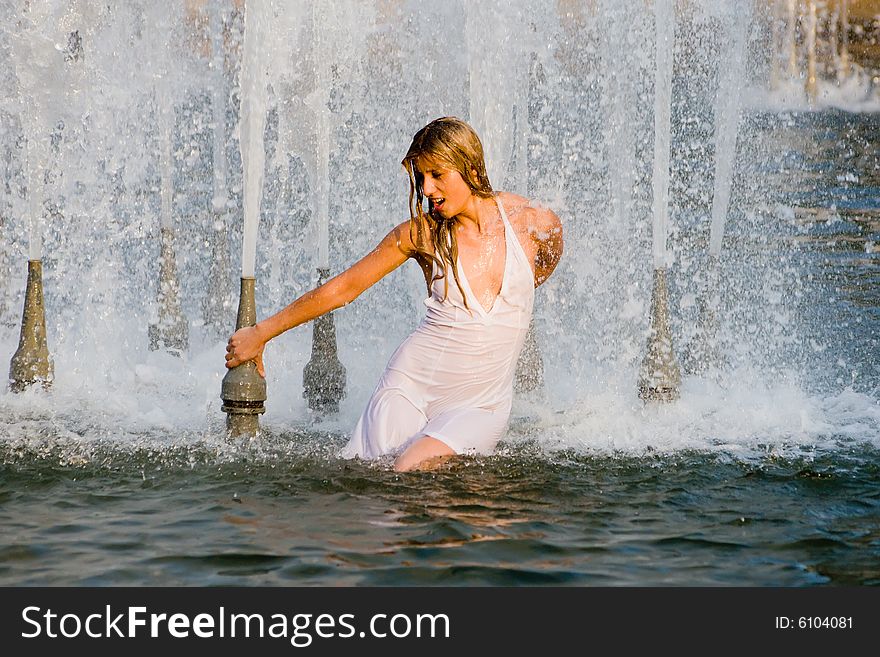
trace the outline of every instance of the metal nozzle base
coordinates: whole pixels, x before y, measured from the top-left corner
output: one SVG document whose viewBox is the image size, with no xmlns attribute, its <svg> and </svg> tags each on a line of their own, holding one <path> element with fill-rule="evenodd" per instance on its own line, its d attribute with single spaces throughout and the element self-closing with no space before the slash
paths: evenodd
<svg viewBox="0 0 880 657">
<path fill-rule="evenodd" d="M 54 370 L 47 346 L 44 302 L 42 280 L 42 266 L 40 260 L 29 260 L 28 265 L 28 273 L 19 345 L 10 362 L 9 378 L 10 388 L 15 393 L 21 392 L 37 382 L 46 390 L 50 387 L 54 377 Z"/>
<path fill-rule="evenodd" d="M 226 410 L 227 414 L 228 412 L 226 425 L 227 431 L 227 435 L 232 438 L 245 437 L 252 437 L 257 435 L 260 429 L 259 416 L 255 414 L 237 414 Z"/>
<path fill-rule="evenodd" d="M 329 313 L 313 320 L 313 335 L 311 357 L 303 372 L 303 396 L 307 401 L 309 408 L 318 415 L 338 413 L 340 401 L 345 398 L 346 380 L 346 369 L 339 360 L 333 313 Z M 329 269 L 320 268 L 318 272 L 320 286 L 329 276 Z"/>
<path fill-rule="evenodd" d="M 259 415 L 265 412 L 264 402 L 267 398 L 266 380 L 256 371 L 256 364 L 251 360 L 227 371 L 221 385 L 222 412 L 227 413 L 227 428 L 230 436 L 256 435 L 259 430 Z M 241 289 L 236 329 L 255 325 L 256 321 L 255 296 L 255 278 L 241 278 Z"/>
<path fill-rule="evenodd" d="M 650 388 L 639 385 L 639 398 L 646 402 L 656 402 L 667 403 L 677 401 L 680 397 L 680 392 L 677 387 L 669 388 Z"/>
<path fill-rule="evenodd" d="M 221 410 L 227 414 L 226 430 L 230 437 L 253 436 L 260 432 L 259 415 L 265 412 L 265 407 L 262 400 L 252 401 L 245 401 L 225 400 Z"/>
<path fill-rule="evenodd" d="M 666 280 L 666 269 L 657 267 L 654 272 L 654 278 L 652 300 L 652 322 L 647 347 L 647 353 L 642 363 L 638 385 L 639 397 L 647 402 L 670 402 L 678 399 L 681 380 L 680 369 L 675 356 L 669 323 L 668 304 L 668 290 Z"/>
</svg>

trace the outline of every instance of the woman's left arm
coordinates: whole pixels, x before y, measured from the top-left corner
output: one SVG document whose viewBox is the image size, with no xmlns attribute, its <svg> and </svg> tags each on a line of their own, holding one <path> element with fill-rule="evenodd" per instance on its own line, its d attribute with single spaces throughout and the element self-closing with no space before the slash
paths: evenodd
<svg viewBox="0 0 880 657">
<path fill-rule="evenodd" d="M 535 210 L 531 221 L 530 232 L 531 237 L 536 246 L 535 269 L 535 288 L 546 281 L 555 269 L 563 253 L 564 245 L 562 224 L 558 216 L 552 210 L 541 208 Z"/>
</svg>

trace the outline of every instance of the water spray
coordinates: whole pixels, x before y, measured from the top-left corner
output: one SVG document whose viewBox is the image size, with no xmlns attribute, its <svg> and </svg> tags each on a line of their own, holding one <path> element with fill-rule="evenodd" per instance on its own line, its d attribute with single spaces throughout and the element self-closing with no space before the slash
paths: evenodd
<svg viewBox="0 0 880 657">
<path fill-rule="evenodd" d="M 498 187 L 510 187 L 517 193 L 527 196 L 528 170 L 529 103 L 528 70 L 531 52 L 536 49 L 527 15 L 522 17 L 526 26 L 521 39 L 512 40 L 494 17 L 505 10 L 504 3 L 496 2 L 466 3 L 466 37 L 468 52 L 469 86 L 469 120 L 482 139 L 489 178 Z M 534 320 L 531 321 L 516 367 L 513 387 L 520 395 L 544 388 L 544 365 L 537 338 Z M 515 169 L 509 171 L 511 160 Z"/>
<path fill-rule="evenodd" d="M 798 75 L 797 35 L 798 15 L 798 0 L 787 0 L 787 8 L 785 38 L 787 50 L 788 70 L 788 77 L 792 80 L 797 79 Z"/>
<path fill-rule="evenodd" d="M 518 360 L 514 378 L 514 388 L 517 393 L 524 394 L 543 389 L 545 385 L 544 376 L 544 365 L 533 316 Z M 516 131 L 514 137 L 515 171 L 514 191 L 527 196 L 528 189 L 528 148 L 529 127 L 528 104 L 529 90 L 527 84 L 521 87 L 517 84 L 517 99 L 514 108 Z M 522 78 L 528 81 L 527 71 L 523 71 Z"/>
<path fill-rule="evenodd" d="M 517 393 L 523 394 L 542 389 L 544 385 L 544 366 L 540 348 L 537 342 L 533 318 L 530 324 L 518 361 L 514 377 L 514 388 Z"/>
<path fill-rule="evenodd" d="M 809 103 L 814 104 L 817 98 L 818 89 L 817 76 L 817 10 L 815 0 L 807 0 L 807 25 L 806 38 L 807 60 L 807 74 L 805 82 L 805 89 Z"/>
<path fill-rule="evenodd" d="M 170 354 L 180 356 L 188 349 L 188 323 L 182 312 L 179 300 L 179 285 L 173 243 L 174 234 L 172 229 L 162 226 L 160 240 L 160 262 L 157 301 L 159 308 L 159 320 L 148 327 L 149 346 L 151 350 L 165 349 Z"/>
<path fill-rule="evenodd" d="M 750 12 L 744 8 L 738 10 L 732 18 L 733 26 L 725 51 L 724 59 L 728 64 L 721 73 L 716 100 L 714 188 L 712 203 L 708 261 L 706 275 L 697 293 L 697 301 L 699 316 L 697 335 L 688 348 L 684 361 L 685 371 L 691 374 L 700 374 L 712 369 L 720 369 L 726 363 L 717 343 L 720 272 L 720 256 L 725 226 L 728 215 L 735 161 L 738 126 L 741 114 L 741 83 L 738 78 L 744 62 L 750 17 Z"/>
<path fill-rule="evenodd" d="M 781 59 L 785 48 L 783 30 L 783 7 L 781 2 L 774 2 L 770 13 L 771 33 L 771 46 L 772 60 L 770 74 L 770 88 L 774 90 L 778 89 L 781 81 Z"/>
<path fill-rule="evenodd" d="M 223 42 L 223 24 L 222 7 L 218 5 L 212 13 L 212 64 L 214 75 L 211 98 L 213 117 L 213 195 L 210 211 L 212 222 L 210 233 L 211 249 L 211 261 L 208 288 L 202 303 L 204 324 L 218 334 L 225 330 L 228 313 L 234 303 L 231 276 L 231 262 L 228 243 L 226 221 L 228 197 L 227 183 L 226 134 L 226 109 Z"/>
<path fill-rule="evenodd" d="M 173 245 L 174 235 L 172 214 L 173 208 L 173 132 L 174 114 L 167 77 L 168 73 L 166 68 L 165 77 L 156 87 L 156 94 L 160 127 L 160 173 L 161 177 L 160 198 L 161 202 L 160 211 L 160 255 L 159 280 L 157 293 L 158 321 L 148 326 L 149 346 L 151 350 L 164 349 L 174 355 L 181 355 L 188 348 L 188 323 L 182 311 L 179 299 L 179 283 L 177 274 L 176 259 Z"/>
<path fill-rule="evenodd" d="M 641 366 L 638 385 L 639 396 L 645 401 L 673 401 L 679 397 L 680 371 L 676 358 L 669 324 L 667 270 L 669 257 L 667 247 L 671 106 L 674 30 L 674 9 L 672 0 L 656 0 L 654 4 L 657 59 L 655 79 L 654 123 L 655 133 L 653 179 L 653 243 L 654 265 L 651 310 L 651 323 L 647 344 L 647 352 Z"/>
<path fill-rule="evenodd" d="M 840 51 L 838 61 L 838 79 L 842 80 L 850 76 L 851 70 L 851 64 L 849 52 L 849 15 L 848 0 L 841 0 L 840 15 Z"/>
</svg>

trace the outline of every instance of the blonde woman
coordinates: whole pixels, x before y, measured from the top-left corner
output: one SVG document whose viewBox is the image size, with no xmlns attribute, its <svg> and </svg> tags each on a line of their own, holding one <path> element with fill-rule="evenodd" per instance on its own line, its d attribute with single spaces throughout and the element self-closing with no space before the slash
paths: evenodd
<svg viewBox="0 0 880 657">
<path fill-rule="evenodd" d="M 564 251 L 561 221 L 551 210 L 537 207 L 524 197 L 493 190 L 487 176 L 482 145 L 474 130 L 464 121 L 447 116 L 431 122 L 416 134 L 402 163 L 410 177 L 410 219 L 391 230 L 376 248 L 347 270 L 299 298 L 273 316 L 234 333 L 227 344 L 226 366 L 231 368 L 253 359 L 264 376 L 262 353 L 266 343 L 283 332 L 347 304 L 411 257 L 422 269 L 428 290 L 425 319 L 393 354 L 345 449 L 345 456 L 371 458 L 396 453 L 395 469 L 401 471 L 431 467 L 456 454 L 491 454 L 506 428 L 511 408 L 515 368 L 530 323 L 535 289 L 551 275 Z"/>
</svg>

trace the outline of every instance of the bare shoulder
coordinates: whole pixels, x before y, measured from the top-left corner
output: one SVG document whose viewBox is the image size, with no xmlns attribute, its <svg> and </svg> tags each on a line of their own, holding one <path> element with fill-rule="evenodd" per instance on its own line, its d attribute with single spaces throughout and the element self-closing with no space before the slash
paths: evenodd
<svg viewBox="0 0 880 657">
<path fill-rule="evenodd" d="M 501 191 L 496 194 L 499 201 L 500 201 L 512 223 L 514 222 L 514 218 L 519 216 L 522 212 L 530 207 L 531 203 L 530 199 L 514 193 Z"/>
<path fill-rule="evenodd" d="M 561 235 L 562 225 L 558 216 L 552 210 L 541 205 L 535 201 L 519 195 L 506 192 L 499 192 L 499 198 L 507 213 L 511 224 L 518 233 L 527 233 L 531 239 L 540 242 L 548 241 L 556 235 Z"/>
<path fill-rule="evenodd" d="M 542 284 L 552 274 L 562 255 L 564 248 L 562 223 L 554 211 L 522 196 L 500 192 L 499 199 L 505 209 L 512 227 L 516 233 L 527 256 L 531 260 L 534 272 L 536 287 Z"/>
<path fill-rule="evenodd" d="M 393 228 L 388 234 L 383 241 L 396 246 L 401 252 L 409 257 L 416 257 L 421 250 L 417 247 L 417 242 L 422 241 L 422 251 L 426 245 L 430 248 L 431 240 L 430 231 L 425 230 L 421 236 L 418 233 L 417 226 L 414 226 L 411 220 L 405 220 Z"/>
</svg>

